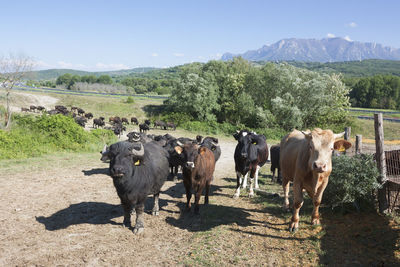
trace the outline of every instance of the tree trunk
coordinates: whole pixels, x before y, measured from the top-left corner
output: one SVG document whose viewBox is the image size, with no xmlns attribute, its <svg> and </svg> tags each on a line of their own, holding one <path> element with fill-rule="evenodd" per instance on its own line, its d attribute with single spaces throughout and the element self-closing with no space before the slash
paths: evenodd
<svg viewBox="0 0 400 267">
<path fill-rule="evenodd" d="M 5 127 L 7 130 L 11 122 L 11 118 L 10 101 L 10 94 L 9 90 L 6 94 L 6 101 L 7 109 L 5 115 Z"/>
</svg>

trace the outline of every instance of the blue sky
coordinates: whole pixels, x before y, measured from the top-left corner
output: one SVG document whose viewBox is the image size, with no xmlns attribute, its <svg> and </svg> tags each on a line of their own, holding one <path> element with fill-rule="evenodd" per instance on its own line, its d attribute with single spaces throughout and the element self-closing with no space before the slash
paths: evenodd
<svg viewBox="0 0 400 267">
<path fill-rule="evenodd" d="M 93 1 L 89 0 L 47 1 L 14 1 L 0 1 L 0 54 L 23 53 L 34 58 L 38 69 L 57 68 L 68 68 L 88 70 L 109 70 L 140 67 L 168 67 L 196 61 L 205 62 L 211 59 L 218 59 L 224 52 L 241 53 L 251 49 L 257 49 L 266 44 L 271 44 L 285 38 L 311 38 L 320 39 L 332 36 L 343 37 L 356 41 L 381 43 L 386 46 L 400 48 L 400 15 L 400 1 L 323 1 L 265 1 L 241 0 L 170 1 Z"/>
</svg>

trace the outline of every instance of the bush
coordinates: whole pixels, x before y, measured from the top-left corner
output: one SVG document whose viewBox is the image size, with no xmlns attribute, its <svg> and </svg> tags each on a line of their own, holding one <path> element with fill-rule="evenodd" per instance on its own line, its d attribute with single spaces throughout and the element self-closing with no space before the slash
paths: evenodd
<svg viewBox="0 0 400 267">
<path fill-rule="evenodd" d="M 185 123 L 189 122 L 193 120 L 193 117 L 188 114 L 184 113 L 172 112 L 173 113 L 168 113 L 161 116 L 160 119 L 161 120 L 167 122 L 173 122 L 178 126 L 180 126 Z"/>
<path fill-rule="evenodd" d="M 61 115 L 47 116 L 49 115 L 35 116 L 22 116 L 18 115 L 13 118 L 15 124 L 11 131 L 4 131 L 0 130 L 0 159 L 25 158 L 37 156 L 48 153 L 59 151 L 94 151 L 98 150 L 106 143 L 111 143 L 116 141 L 114 134 L 109 130 L 97 129 L 90 132 L 86 131 L 74 122 L 72 118 Z"/>
<path fill-rule="evenodd" d="M 338 207 L 347 208 L 353 204 L 357 210 L 374 207 L 375 192 L 380 186 L 377 181 L 379 173 L 372 155 L 361 154 L 353 157 L 341 156 L 333 157 L 332 161 L 333 169 L 329 179 L 329 182 L 323 196 L 323 203 L 327 204 L 333 208 Z"/>
<path fill-rule="evenodd" d="M 129 96 L 128 96 L 125 102 L 126 103 L 131 104 L 135 102 L 133 97 Z"/>
</svg>

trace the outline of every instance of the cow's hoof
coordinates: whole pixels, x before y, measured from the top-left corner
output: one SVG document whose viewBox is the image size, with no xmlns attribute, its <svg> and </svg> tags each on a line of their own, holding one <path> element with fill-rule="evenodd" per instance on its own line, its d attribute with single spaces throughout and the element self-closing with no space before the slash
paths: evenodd
<svg viewBox="0 0 400 267">
<path fill-rule="evenodd" d="M 291 223 L 289 229 L 289 230 L 291 233 L 295 233 L 298 229 L 298 223 L 292 222 Z"/>
<path fill-rule="evenodd" d="M 249 198 L 254 198 L 254 193 L 249 193 Z"/>
<path fill-rule="evenodd" d="M 239 195 L 238 194 L 234 194 L 232 198 L 234 199 L 238 199 L 239 197 Z"/>
<path fill-rule="evenodd" d="M 152 215 L 154 216 L 158 216 L 159 215 L 159 211 L 152 211 Z"/>
<path fill-rule="evenodd" d="M 138 235 L 143 233 L 144 231 L 144 227 L 137 227 L 139 228 L 135 227 L 133 230 L 133 233 Z"/>
<path fill-rule="evenodd" d="M 312 219 L 311 225 L 312 224 L 313 225 L 320 225 L 320 220 L 318 218 Z"/>
<path fill-rule="evenodd" d="M 255 189 L 259 189 L 259 185 L 255 185 Z"/>
</svg>

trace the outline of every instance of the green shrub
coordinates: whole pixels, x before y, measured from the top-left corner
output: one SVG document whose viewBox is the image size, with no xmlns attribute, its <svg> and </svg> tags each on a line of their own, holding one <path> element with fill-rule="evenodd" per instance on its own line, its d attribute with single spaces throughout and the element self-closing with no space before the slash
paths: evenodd
<svg viewBox="0 0 400 267">
<path fill-rule="evenodd" d="M 125 102 L 126 103 L 131 104 L 135 102 L 133 97 L 132 96 L 128 96 Z"/>
<path fill-rule="evenodd" d="M 35 116 L 28 115 L 26 116 L 15 115 L 14 118 L 14 124 L 11 131 L 4 131 L 0 130 L 0 159 L 24 158 L 33 157 L 57 151 L 95 151 L 99 149 L 106 143 L 111 143 L 116 141 L 114 134 L 109 130 L 98 129 L 88 132 L 74 122 L 72 118 L 60 115 L 48 116 L 49 115 Z"/>
<path fill-rule="evenodd" d="M 160 120 L 167 122 L 174 122 L 176 126 L 180 126 L 185 123 L 189 122 L 193 120 L 193 117 L 188 114 L 184 113 L 172 112 L 162 115 L 160 118 Z"/>
<path fill-rule="evenodd" d="M 329 179 L 329 182 L 323 196 L 323 203 L 327 204 L 333 208 L 338 207 L 345 209 L 352 205 L 353 205 L 359 210 L 374 207 L 375 192 L 379 187 L 377 180 L 379 173 L 372 155 L 361 154 L 350 157 L 344 155 L 335 157 L 332 158 L 333 169 Z"/>
</svg>

